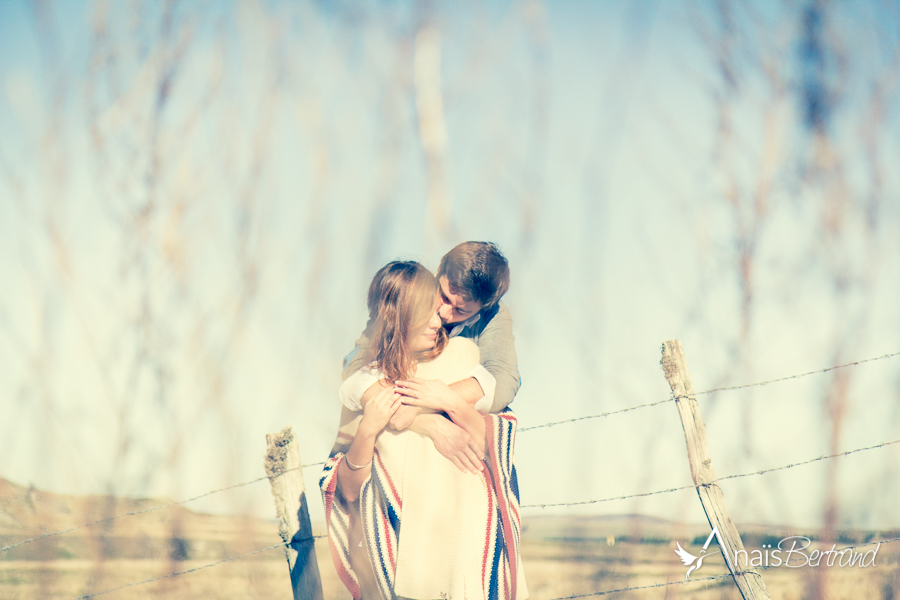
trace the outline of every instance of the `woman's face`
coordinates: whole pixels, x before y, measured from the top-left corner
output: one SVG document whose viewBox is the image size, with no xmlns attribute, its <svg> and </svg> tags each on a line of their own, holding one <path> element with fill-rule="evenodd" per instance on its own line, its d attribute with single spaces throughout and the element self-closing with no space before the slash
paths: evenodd
<svg viewBox="0 0 900 600">
<path fill-rule="evenodd" d="M 409 348 L 411 352 L 423 352 L 432 349 L 435 344 L 438 332 L 442 324 L 438 311 L 441 304 L 440 296 L 436 295 L 434 303 L 432 307 L 430 318 L 426 324 L 418 329 L 411 332 L 411 336 L 409 342 Z"/>
</svg>

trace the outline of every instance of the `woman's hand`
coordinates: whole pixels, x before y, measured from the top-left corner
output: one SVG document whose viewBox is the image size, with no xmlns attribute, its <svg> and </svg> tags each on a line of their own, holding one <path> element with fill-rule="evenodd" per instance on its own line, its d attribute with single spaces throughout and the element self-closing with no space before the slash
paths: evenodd
<svg viewBox="0 0 900 600">
<path fill-rule="evenodd" d="M 379 432 L 386 427 L 391 418 L 401 405 L 401 395 L 396 392 L 394 388 L 390 387 L 385 387 L 380 390 L 369 400 L 365 403 L 363 417 L 359 427 L 364 430 L 373 434 Z"/>
<path fill-rule="evenodd" d="M 448 386 L 441 380 L 430 380 L 414 377 L 410 380 L 397 382 L 397 389 L 403 395 L 402 400 L 404 404 L 442 411 L 447 410 L 460 402 L 461 398 Z"/>
<path fill-rule="evenodd" d="M 376 439 L 402 404 L 400 395 L 391 387 L 384 387 L 365 403 L 362 418 L 356 433 L 345 456 L 345 460 L 341 461 L 337 475 L 339 487 L 344 498 L 351 502 L 357 502 L 362 484 L 371 473 L 370 465 L 374 459 Z"/>
</svg>

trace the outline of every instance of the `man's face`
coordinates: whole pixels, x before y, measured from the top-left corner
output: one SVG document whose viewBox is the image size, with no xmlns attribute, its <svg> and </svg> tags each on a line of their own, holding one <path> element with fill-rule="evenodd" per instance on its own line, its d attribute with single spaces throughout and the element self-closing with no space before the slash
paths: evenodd
<svg viewBox="0 0 900 600">
<path fill-rule="evenodd" d="M 451 324 L 461 322 L 467 320 L 481 310 L 482 303 L 472 300 L 467 301 L 459 294 L 459 290 L 450 286 L 448 279 L 446 275 L 442 275 L 439 280 L 441 290 L 442 304 L 439 309 L 439 314 L 444 324 Z"/>
</svg>

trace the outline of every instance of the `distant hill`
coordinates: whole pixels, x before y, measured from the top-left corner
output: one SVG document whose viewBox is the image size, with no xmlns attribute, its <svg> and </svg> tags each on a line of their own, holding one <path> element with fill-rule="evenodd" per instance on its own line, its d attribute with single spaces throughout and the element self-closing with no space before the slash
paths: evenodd
<svg viewBox="0 0 900 600">
<path fill-rule="evenodd" d="M 238 516 L 219 516 L 193 512 L 181 505 L 132 516 L 108 520 L 22 545 L 0 553 L 0 560 L 46 560 L 70 558 L 151 558 L 172 557 L 180 559 L 221 558 L 280 542 L 274 521 Z M 0 547 L 44 534 L 68 529 L 172 502 L 165 498 L 124 498 L 100 495 L 72 496 L 46 492 L 18 485 L 5 479 L 0 479 Z"/>
</svg>

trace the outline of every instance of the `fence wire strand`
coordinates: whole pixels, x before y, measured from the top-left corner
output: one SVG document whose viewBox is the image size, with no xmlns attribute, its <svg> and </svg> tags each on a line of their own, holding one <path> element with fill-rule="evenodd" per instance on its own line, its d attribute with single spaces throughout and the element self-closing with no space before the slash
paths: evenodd
<svg viewBox="0 0 900 600">
<path fill-rule="evenodd" d="M 590 415 L 537 425 L 533 426 L 520 428 L 518 431 L 523 432 L 541 428 L 551 427 L 556 425 L 598 418 L 607 417 L 613 415 L 625 413 L 643 408 L 655 406 L 675 401 L 675 398 L 667 398 L 667 399 L 607 412 L 594 415 Z"/>
<path fill-rule="evenodd" d="M 900 351 L 862 360 L 798 374 L 783 377 L 754 383 L 716 388 L 695 393 L 695 395 L 706 395 L 722 391 L 728 391 L 760 386 L 796 379 L 812 375 L 820 374 L 839 369 L 860 365 L 866 363 L 893 358 L 900 355 Z"/>
<path fill-rule="evenodd" d="M 859 452 L 880 448 L 900 443 L 900 439 L 889 442 L 885 442 L 875 445 L 846 451 L 830 455 L 824 455 L 811 459 L 782 466 L 745 473 L 718 477 L 715 481 L 703 484 L 688 485 L 650 492 L 640 493 L 608 498 L 564 503 L 546 503 L 521 505 L 521 508 L 541 508 L 592 504 L 662 494 L 716 484 L 720 481 L 759 475 L 792 468 L 824 460 L 845 456 Z"/>
<path fill-rule="evenodd" d="M 876 357 L 865 359 L 812 371 L 754 383 L 715 388 L 694 393 L 693 396 L 709 395 L 721 391 L 729 391 L 756 387 L 800 378 L 812 375 L 825 373 L 831 371 L 848 367 L 856 366 L 875 361 L 889 359 L 900 355 L 900 351 Z M 522 432 L 590 419 L 603 418 L 614 415 L 621 414 L 640 409 L 669 403 L 689 396 L 677 396 L 654 402 L 642 404 L 603 413 L 578 417 L 527 427 L 520 428 L 518 432 Z"/>
<path fill-rule="evenodd" d="M 285 542 L 232 557 L 231 557 L 188 570 L 163 575 L 78 597 L 74 600 L 85 600 L 129 587 L 141 585 L 168 578 L 184 575 L 214 566 L 289 545 Z M 574 600 L 579 598 L 592 597 L 637 590 L 650 589 L 675 585 L 683 585 L 696 582 L 723 579 L 733 577 L 731 573 L 704 578 L 655 584 L 644 586 L 639 586 L 600 591 L 554 598 L 550 600 Z M 900 541 L 900 537 L 883 540 L 876 540 L 861 544 L 844 547 L 836 551 L 850 550 L 874 545 L 887 544 Z M 324 535 L 318 535 L 298 541 L 306 541 L 327 537 Z M 760 567 L 765 570 L 770 567 Z"/>
<path fill-rule="evenodd" d="M 900 541 L 900 537 L 897 537 L 884 540 L 876 540 L 861 544 L 850 546 L 845 547 L 835 552 L 839 552 L 845 550 L 850 550 L 869 546 L 876 545 L 884 544 L 888 544 Z"/>
<path fill-rule="evenodd" d="M 630 587 L 586 593 L 554 598 L 549 600 L 573 600 L 581 598 L 592 597 L 630 591 L 640 590 L 671 586 L 672 585 L 684 585 L 689 583 L 722 579 L 733 578 L 731 573 L 696 579 L 692 579 L 684 581 L 676 581 L 643 586 Z M 835 551 L 837 552 L 879 544 L 885 544 L 900 541 L 900 537 L 883 540 L 873 541 L 866 543 L 842 548 Z M 755 569 L 766 570 L 777 567 L 771 566 L 763 566 L 748 570 L 742 571 L 742 573 L 756 573 Z"/>
<path fill-rule="evenodd" d="M 74 600 L 85 600 L 130 587 L 147 584 L 164 579 L 188 574 L 221 564 L 233 561 L 253 555 L 279 548 L 289 545 L 283 542 L 278 544 L 239 555 L 230 557 L 211 563 L 187 570 L 163 575 L 136 582 L 129 583 L 124 585 L 81 596 Z"/>
<path fill-rule="evenodd" d="M 74 600 L 85 600 L 130 587 L 147 584 L 164 579 L 180 576 L 195 572 L 224 563 L 238 560 L 250 556 L 258 554 L 275 549 L 290 546 L 290 543 L 283 542 L 268 547 L 248 552 L 243 554 L 225 558 L 218 561 L 183 571 L 171 573 L 136 582 L 129 583 L 124 585 L 81 596 Z M 316 535 L 310 537 L 292 541 L 292 543 L 304 542 L 326 537 L 325 535 Z"/>
<path fill-rule="evenodd" d="M 580 598 L 592 597 L 630 591 L 641 590 L 664 587 L 675 585 L 686 585 L 691 583 L 730 578 L 733 576 L 730 574 L 725 574 L 697 579 L 693 579 L 682 581 L 681 580 L 644 586 L 631 587 L 580 594 L 550 599 L 553 600 L 572 600 Z"/>
<path fill-rule="evenodd" d="M 14 548 L 43 539 L 61 535 L 89 527 L 114 521 L 126 517 L 134 516 L 188 503 L 219 493 L 243 487 L 269 479 L 268 475 L 259 478 L 210 491 L 184 500 L 171 502 L 153 506 L 138 510 L 120 514 L 60 530 L 43 534 L 16 542 L 1 548 L 0 553 L 5 552 Z M 323 462 L 309 464 L 284 470 L 273 477 L 276 478 L 287 473 L 305 468 L 325 464 Z"/>
<path fill-rule="evenodd" d="M 759 475 L 781 470 L 789 469 L 819 461 L 845 456 L 859 452 L 880 448 L 900 443 L 900 439 L 881 443 L 876 445 L 855 449 L 830 455 L 823 455 L 816 458 L 787 465 L 780 467 L 760 470 L 753 472 L 719 477 L 716 481 Z"/>
<path fill-rule="evenodd" d="M 665 587 L 673 585 L 684 585 L 689 583 L 722 579 L 733 578 L 732 573 L 728 573 L 699 579 L 692 579 L 684 581 L 676 581 L 643 586 L 630 587 L 586 593 L 554 598 L 549 600 L 575 600 L 581 598 L 591 597 L 631 591 Z M 841 548 L 838 552 L 846 550 L 854 549 L 879 544 L 885 544 L 900 541 L 900 537 L 884 540 L 872 541 L 867 543 Z M 764 567 L 757 567 L 763 571 L 774 567 Z"/>
</svg>

